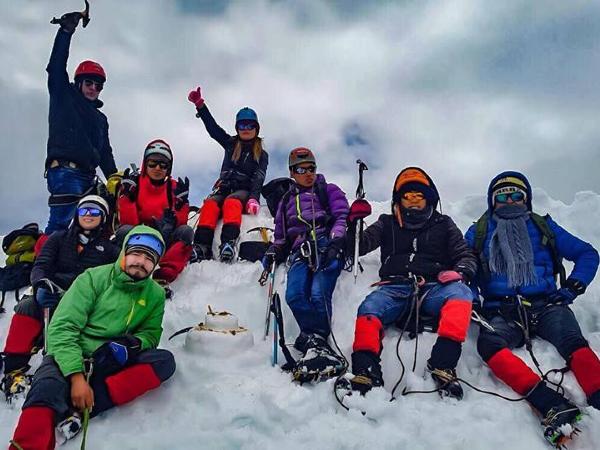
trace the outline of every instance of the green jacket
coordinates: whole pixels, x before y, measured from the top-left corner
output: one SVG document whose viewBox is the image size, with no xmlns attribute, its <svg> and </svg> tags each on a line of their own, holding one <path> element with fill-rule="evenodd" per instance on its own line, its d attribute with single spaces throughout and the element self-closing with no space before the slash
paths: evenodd
<svg viewBox="0 0 600 450">
<path fill-rule="evenodd" d="M 48 354 L 53 356 L 64 376 L 84 371 L 84 358 L 90 357 L 96 349 L 106 342 L 125 334 L 131 334 L 141 339 L 142 349 L 157 348 L 162 332 L 162 320 L 164 312 L 165 290 L 150 277 L 139 281 L 134 280 L 121 269 L 124 252 L 122 248 L 119 258 L 114 264 L 104 265 L 89 269 L 78 276 L 61 300 L 52 318 L 48 332 Z M 148 226 L 137 226 L 130 231 L 124 241 L 134 234 L 153 234 L 162 240 L 160 233 Z"/>
</svg>

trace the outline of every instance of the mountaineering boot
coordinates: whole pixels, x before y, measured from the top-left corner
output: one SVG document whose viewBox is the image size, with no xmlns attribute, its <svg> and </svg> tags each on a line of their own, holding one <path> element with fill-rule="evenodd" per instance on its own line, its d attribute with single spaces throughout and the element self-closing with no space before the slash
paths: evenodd
<svg viewBox="0 0 600 450">
<path fill-rule="evenodd" d="M 207 227 L 197 227 L 194 238 L 192 256 L 191 254 L 190 263 L 199 262 L 213 259 L 212 246 L 214 235 L 214 229 Z"/>
<path fill-rule="evenodd" d="M 575 433 L 579 430 L 575 427 L 575 423 L 581 420 L 582 415 L 580 410 L 563 396 L 551 388 L 541 381 L 536 386 L 526 397 L 528 402 L 542 415 L 543 419 L 541 423 L 544 430 L 544 436 L 546 440 L 557 448 L 561 448 L 571 437 Z"/>
<path fill-rule="evenodd" d="M 63 444 L 67 441 L 75 437 L 81 431 L 82 427 L 82 420 L 81 415 L 77 412 L 73 412 L 71 415 L 61 422 L 56 426 L 56 440 L 59 445 Z"/>
<path fill-rule="evenodd" d="M 6 373 L 0 382 L 0 386 L 5 396 L 7 403 L 10 403 L 17 398 L 23 395 L 31 384 L 32 375 L 26 375 L 26 373 L 30 366 L 25 366 L 25 367 Z"/>
<path fill-rule="evenodd" d="M 550 409 L 543 419 L 541 423 L 544 429 L 544 435 L 545 439 L 557 448 L 562 448 L 570 438 L 580 430 L 574 425 L 582 419 L 582 413 L 576 406 L 567 401 Z"/>
<path fill-rule="evenodd" d="M 332 350 L 325 338 L 316 334 L 309 334 L 303 344 L 304 356 L 298 360 L 292 373 L 295 380 L 301 383 L 308 382 L 319 382 L 337 376 L 342 373 L 345 368 L 344 360 Z"/>
<path fill-rule="evenodd" d="M 374 387 L 380 387 L 384 385 L 379 356 L 372 352 L 363 350 L 352 353 L 352 372 L 354 376 L 350 381 L 352 389 L 359 392 L 363 396 Z"/>
<path fill-rule="evenodd" d="M 442 368 L 433 368 L 428 362 L 426 369 L 431 375 L 438 389 L 440 396 L 444 397 L 446 396 L 456 398 L 457 400 L 461 400 L 464 394 L 461 385 L 457 379 L 456 370 L 448 368 L 440 369 Z"/>
<path fill-rule="evenodd" d="M 233 262 L 235 255 L 235 247 L 236 241 L 225 241 L 219 246 L 220 260 L 222 262 L 229 263 Z"/>
<path fill-rule="evenodd" d="M 206 260 L 213 260 L 212 245 L 200 244 L 194 244 L 193 247 L 192 255 L 190 259 L 190 263 L 200 262 Z"/>
</svg>

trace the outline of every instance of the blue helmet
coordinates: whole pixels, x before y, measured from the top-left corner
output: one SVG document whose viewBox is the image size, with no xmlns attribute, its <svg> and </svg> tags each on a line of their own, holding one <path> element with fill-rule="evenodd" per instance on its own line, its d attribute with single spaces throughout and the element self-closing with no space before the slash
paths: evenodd
<svg viewBox="0 0 600 450">
<path fill-rule="evenodd" d="M 237 123 L 243 120 L 250 120 L 254 121 L 258 123 L 258 117 L 255 111 L 252 109 L 248 107 L 243 107 L 245 108 L 240 109 L 236 115 L 236 125 L 238 124 Z"/>
<path fill-rule="evenodd" d="M 136 250 L 142 251 L 150 255 L 156 265 L 164 253 L 164 243 L 155 235 L 142 233 L 140 234 L 134 234 L 130 236 L 125 245 L 125 253 Z"/>
</svg>

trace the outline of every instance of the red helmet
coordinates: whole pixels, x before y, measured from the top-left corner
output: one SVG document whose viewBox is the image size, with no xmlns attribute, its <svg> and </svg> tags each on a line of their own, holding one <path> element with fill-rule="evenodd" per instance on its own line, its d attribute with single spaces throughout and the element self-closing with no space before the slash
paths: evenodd
<svg viewBox="0 0 600 450">
<path fill-rule="evenodd" d="M 86 60 L 81 62 L 78 66 L 75 71 L 75 78 L 84 75 L 94 75 L 103 79 L 103 81 L 106 81 L 106 74 L 104 70 L 100 64 L 96 62 L 90 60 Z"/>
</svg>

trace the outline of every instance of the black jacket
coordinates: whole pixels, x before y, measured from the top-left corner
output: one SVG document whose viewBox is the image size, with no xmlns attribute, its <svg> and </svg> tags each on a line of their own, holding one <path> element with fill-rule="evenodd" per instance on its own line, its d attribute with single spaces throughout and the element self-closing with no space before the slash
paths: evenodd
<svg viewBox="0 0 600 450">
<path fill-rule="evenodd" d="M 46 278 L 55 283 L 65 290 L 69 288 L 75 278 L 89 268 L 116 262 L 120 252 L 120 247 L 102 236 L 87 242 L 80 254 L 77 250 L 79 243 L 78 235 L 79 231 L 78 227 L 72 225 L 69 229 L 57 231 L 51 234 L 36 259 L 31 274 L 31 283 L 34 287 L 41 279 Z"/>
<path fill-rule="evenodd" d="M 56 36 L 49 63 L 46 69 L 48 73 L 48 88 L 50 96 L 49 115 L 49 133 L 47 147 L 46 169 L 52 160 L 63 160 L 73 162 L 80 166 L 80 170 L 87 172 L 95 172 L 99 165 L 106 178 L 117 171 L 109 139 L 107 118 L 99 109 L 103 103 L 99 100 L 92 102 L 85 98 L 75 85 L 70 83 L 66 69 L 71 38 L 71 34 L 59 29 Z"/>
<path fill-rule="evenodd" d="M 231 136 L 217 124 L 206 105 L 205 105 L 197 111 L 210 136 L 215 140 L 224 148 L 225 152 L 219 179 L 230 186 L 230 191 L 241 190 L 246 190 L 250 193 L 249 197 L 258 200 L 260 199 L 260 194 L 265 177 L 268 164 L 268 156 L 267 152 L 263 150 L 258 163 L 254 158 L 252 152 L 254 141 L 242 142 L 242 152 L 240 158 L 237 162 L 232 161 L 232 155 L 239 138 L 236 136 Z"/>
<path fill-rule="evenodd" d="M 477 264 L 475 256 L 467 244 L 462 234 L 450 217 L 434 211 L 431 217 L 422 228 L 414 230 L 401 227 L 395 217 L 390 214 L 382 214 L 375 223 L 371 225 L 365 230 L 360 243 L 359 253 L 363 255 L 381 247 L 381 266 L 378 274 L 382 280 L 390 280 L 396 277 L 406 277 L 411 274 L 424 277 L 428 281 L 435 281 L 439 272 L 445 270 L 453 270 L 463 273 L 467 279 L 473 277 L 477 269 Z"/>
</svg>

